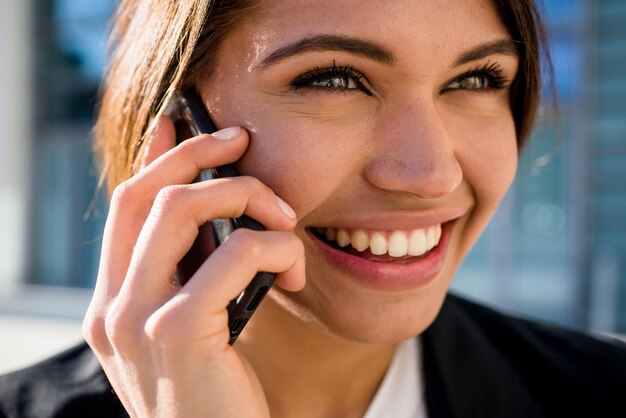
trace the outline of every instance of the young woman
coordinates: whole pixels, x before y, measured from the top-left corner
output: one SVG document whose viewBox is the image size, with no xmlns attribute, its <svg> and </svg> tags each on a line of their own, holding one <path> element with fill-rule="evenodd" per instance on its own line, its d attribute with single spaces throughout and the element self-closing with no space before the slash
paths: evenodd
<svg viewBox="0 0 626 418">
<path fill-rule="evenodd" d="M 322 0 L 208 1 L 122 1 L 114 33 L 115 45 L 95 132 L 112 196 L 95 295 L 84 324 L 86 345 L 4 381 L 3 407 L 9 416 L 237 417 L 465 417 L 618 416 L 618 397 L 626 388 L 626 354 L 623 346 L 507 317 L 446 294 L 454 273 L 487 223 L 513 180 L 519 151 L 531 128 L 539 98 L 539 45 L 543 42 L 542 25 L 531 0 Z M 177 265 L 192 245 L 201 225 L 213 219 L 238 217 L 245 213 L 265 226 L 266 231 L 236 230 L 203 264 L 183 287 L 173 280 Z M 177 147 L 173 122 L 163 113 L 176 90 L 195 89 L 220 131 L 186 140 Z M 259 271 L 278 273 L 275 285 L 235 344 L 230 346 L 226 307 Z M 192 183 L 201 170 L 234 162 L 241 177 Z"/>
</svg>

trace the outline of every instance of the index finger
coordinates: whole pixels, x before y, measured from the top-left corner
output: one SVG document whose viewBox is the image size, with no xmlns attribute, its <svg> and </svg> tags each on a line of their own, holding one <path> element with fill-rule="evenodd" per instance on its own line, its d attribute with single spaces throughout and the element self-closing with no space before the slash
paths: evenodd
<svg viewBox="0 0 626 418">
<path fill-rule="evenodd" d="M 188 139 L 159 156 L 136 175 L 116 188 L 113 194 L 103 238 L 102 255 L 94 297 L 103 300 L 111 300 L 119 291 L 128 268 L 135 243 L 152 206 L 154 200 L 159 191 L 167 186 L 192 182 L 203 169 L 214 167 L 234 162 L 242 155 L 248 144 L 248 134 L 243 128 L 235 127 L 222 130 L 210 135 L 203 135 Z M 173 129 L 159 129 L 151 140 L 164 143 L 175 143 Z"/>
</svg>

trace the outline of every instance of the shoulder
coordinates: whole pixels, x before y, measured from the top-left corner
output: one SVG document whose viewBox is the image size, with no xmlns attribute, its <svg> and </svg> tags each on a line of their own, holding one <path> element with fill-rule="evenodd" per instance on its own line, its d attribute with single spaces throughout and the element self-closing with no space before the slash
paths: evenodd
<svg viewBox="0 0 626 418">
<path fill-rule="evenodd" d="M 574 416 L 579 416 L 585 411 L 593 416 L 615 416 L 616 412 L 624 413 L 623 394 L 626 390 L 626 344 L 616 340 L 592 336 L 555 326 L 506 315 L 455 296 L 448 296 L 437 319 L 425 334 L 432 357 L 450 362 L 440 368 L 454 384 L 463 385 L 481 379 L 480 386 L 483 390 L 491 386 L 492 391 L 506 392 L 505 397 L 514 393 L 548 416 Z M 449 364 L 456 364 L 461 370 L 452 371 Z"/>
<path fill-rule="evenodd" d="M 83 417 L 119 417 L 126 416 L 120 403 L 112 391 L 111 387 L 99 363 L 85 342 L 77 346 L 33 366 L 0 377 L 0 417 L 14 418 Z"/>
<path fill-rule="evenodd" d="M 534 368 L 540 365 L 547 367 L 542 369 L 543 375 L 550 371 L 564 373 L 576 380 L 584 380 L 579 383 L 588 385 L 596 383 L 586 379 L 592 376 L 601 374 L 606 383 L 621 383 L 623 389 L 626 384 L 626 344 L 618 340 L 600 336 L 595 336 L 553 325 L 504 314 L 494 310 L 455 296 L 450 296 L 447 309 L 457 311 L 449 314 L 475 326 L 474 331 L 481 333 L 476 338 L 482 338 L 506 357 Z"/>
</svg>

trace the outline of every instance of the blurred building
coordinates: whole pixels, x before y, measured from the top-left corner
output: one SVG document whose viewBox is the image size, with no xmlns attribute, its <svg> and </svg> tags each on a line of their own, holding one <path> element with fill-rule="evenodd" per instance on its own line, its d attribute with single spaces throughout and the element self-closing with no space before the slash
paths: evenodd
<svg viewBox="0 0 626 418">
<path fill-rule="evenodd" d="M 560 129 L 554 126 L 555 113 L 549 103 L 544 106 L 538 128 L 521 161 L 516 183 L 483 238 L 479 241 L 453 283 L 454 290 L 501 309 L 582 329 L 626 333 L 626 220 L 620 216 L 626 212 L 626 42 L 626 3 L 618 1 L 546 0 L 545 15 L 552 34 L 551 42 L 560 104 Z M 16 147 L 0 139 L 0 185 L 9 180 L 12 170 L 1 170 L 24 153 L 30 155 L 29 183 L 19 187 L 29 193 L 18 200 L 29 207 L 23 224 L 28 226 L 28 238 L 16 259 L 23 260 L 20 268 L 0 269 L 1 279 L 34 284 L 90 288 L 95 281 L 106 207 L 105 195 L 96 191 L 97 173 L 91 154 L 90 130 L 93 123 L 93 110 L 106 47 L 105 35 L 113 8 L 113 0 L 31 0 L 27 15 L 29 32 L 15 42 L 35 52 L 23 60 L 31 63 L 25 73 L 33 83 L 25 86 L 29 102 L 16 107 L 13 118 L 30 119 L 23 141 L 28 146 Z M 0 246 L 21 241 L 20 228 L 12 228 L 0 242 Z M 0 15 L 13 15 L 16 2 L 0 0 Z M 0 97 L 0 110 L 20 101 L 10 96 Z M 19 203 L 11 209 L 0 213 L 21 213 Z M 9 194 L 0 189 L 0 205 Z M 19 90 L 11 93 L 21 98 Z"/>
<path fill-rule="evenodd" d="M 106 197 L 96 190 L 98 173 L 91 151 L 91 129 L 94 119 L 94 107 L 105 58 L 107 25 L 115 4 L 110 0 L 92 0 L 85 2 L 74 0 L 35 0 L 33 4 L 34 34 L 34 78 L 33 125 L 34 129 L 32 203 L 29 256 L 31 261 L 26 272 L 27 280 L 33 283 L 86 287 L 92 286 L 96 276 L 102 231 L 106 215 Z"/>
<path fill-rule="evenodd" d="M 626 3 L 617 1 L 552 0 L 545 2 L 545 18 L 550 30 L 552 52 L 559 103 L 559 116 L 555 114 L 549 103 L 545 103 L 538 127 L 522 158 L 516 183 L 486 234 L 469 257 L 454 284 L 458 290 L 475 298 L 507 310 L 583 329 L 626 333 L 626 224 L 621 214 L 626 213 L 626 65 Z"/>
</svg>

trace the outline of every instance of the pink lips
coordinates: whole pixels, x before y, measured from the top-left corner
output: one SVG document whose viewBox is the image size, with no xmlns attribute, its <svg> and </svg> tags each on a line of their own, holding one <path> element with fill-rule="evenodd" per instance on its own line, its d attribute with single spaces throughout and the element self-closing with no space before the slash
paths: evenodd
<svg viewBox="0 0 626 418">
<path fill-rule="evenodd" d="M 308 235 L 322 255 L 332 264 L 336 266 L 357 282 L 367 287 L 379 290 L 396 291 L 414 289 L 425 285 L 431 282 L 443 268 L 452 230 L 455 220 L 442 224 L 442 234 L 439 244 L 424 256 L 417 258 L 413 261 L 393 262 L 372 261 L 334 248 L 318 238 L 309 230 Z"/>
</svg>

